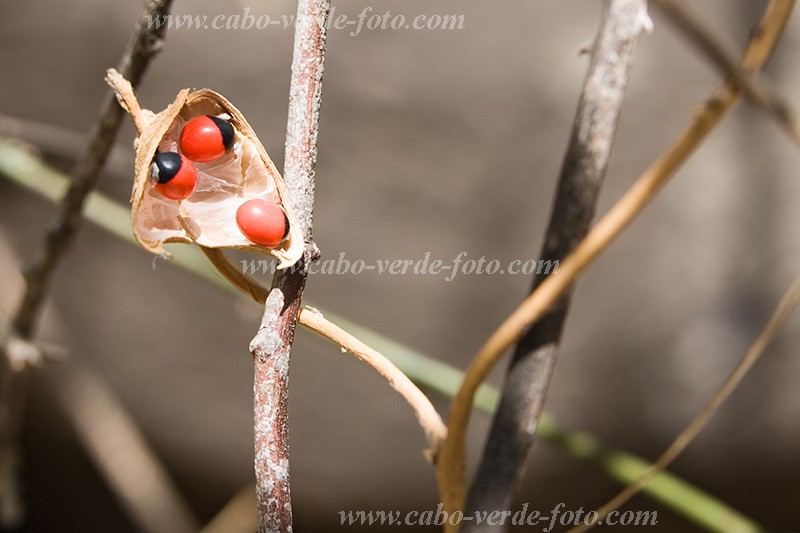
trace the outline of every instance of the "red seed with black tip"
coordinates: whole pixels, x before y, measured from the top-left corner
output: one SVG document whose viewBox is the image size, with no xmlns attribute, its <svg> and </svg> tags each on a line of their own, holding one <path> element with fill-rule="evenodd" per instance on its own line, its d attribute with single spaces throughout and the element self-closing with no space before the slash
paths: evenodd
<svg viewBox="0 0 800 533">
<path fill-rule="evenodd" d="M 151 174 L 155 184 L 155 189 L 161 194 L 169 199 L 180 200 L 188 198 L 195 190 L 197 183 L 197 172 L 191 161 L 175 152 L 158 152 L 151 167 Z"/>
<path fill-rule="evenodd" d="M 180 136 L 180 151 L 193 162 L 210 162 L 221 158 L 232 146 L 234 142 L 234 129 L 230 122 L 214 116 L 206 115 L 193 118 L 184 126 Z"/>
</svg>

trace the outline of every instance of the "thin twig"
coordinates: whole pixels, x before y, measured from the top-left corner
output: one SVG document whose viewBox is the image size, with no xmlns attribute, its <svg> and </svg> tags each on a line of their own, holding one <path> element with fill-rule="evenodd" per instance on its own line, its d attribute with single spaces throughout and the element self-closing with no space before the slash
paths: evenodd
<svg viewBox="0 0 800 533">
<path fill-rule="evenodd" d="M 53 268 L 72 242 L 81 222 L 81 212 L 86 195 L 93 188 L 114 141 L 124 113 L 113 92 L 109 90 L 106 95 L 100 116 L 90 136 L 90 140 L 71 172 L 73 179 L 60 207 L 58 216 L 53 227 L 48 233 L 44 252 L 25 273 L 26 293 L 13 321 L 13 327 L 18 334 L 24 337 L 30 337 Z M 162 48 L 166 23 L 157 28 L 150 23 L 152 17 L 161 17 L 167 13 L 172 0 L 149 0 L 134 34 L 117 68 L 136 87 L 140 81 L 150 61 Z"/>
<path fill-rule="evenodd" d="M 639 35 L 645 28 L 646 0 L 615 0 L 606 2 L 573 126 L 572 134 L 562 167 L 549 223 L 540 257 L 546 260 L 563 260 L 589 231 L 607 168 Z M 518 344 L 514 353 L 477 474 L 471 486 L 465 512 L 471 516 L 476 511 L 502 511 L 510 509 L 523 472 L 528 453 L 536 437 L 536 430 L 556 361 L 559 343 L 570 302 L 571 291 L 567 290 L 540 321 L 530 328 Z M 505 526 L 489 521 L 464 523 L 463 531 L 501 531 Z M 549 274 L 539 273 L 533 278 L 533 291 Z"/>
<path fill-rule="evenodd" d="M 135 422 L 101 376 L 79 358 L 72 357 L 67 364 L 55 365 L 45 374 L 49 388 L 55 395 L 59 406 L 69 420 L 89 455 L 126 512 L 142 531 L 153 533 L 190 533 L 198 530 L 199 524 L 164 466 L 148 443 Z"/>
<path fill-rule="evenodd" d="M 642 210 L 739 98 L 740 91 L 736 83 L 726 83 L 695 113 L 694 120 L 665 153 L 650 166 L 559 266 L 558 275 L 549 277 L 507 318 L 482 347 L 469 367 L 453 403 L 448 424 L 448 436 L 437 463 L 437 471 L 442 499 L 450 504 L 449 512 L 460 509 L 463 496 L 465 456 L 465 437 L 475 391 L 504 352 L 521 337 L 527 327 L 539 319 L 572 284 L 583 271 L 596 259 Z M 772 53 L 794 5 L 794 0 L 772 0 L 753 34 L 742 61 L 743 68 L 753 70 L 760 69 Z"/>
<path fill-rule="evenodd" d="M 579 533 L 590 529 L 609 514 L 625 503 L 638 492 L 641 488 L 664 470 L 693 440 L 702 430 L 755 364 L 780 330 L 800 299 L 800 276 L 798 276 L 787 290 L 764 328 L 730 374 L 714 393 L 705 406 L 676 438 L 662 455 L 635 481 L 597 510 L 592 521 L 569 530 L 569 533 Z"/>
<path fill-rule="evenodd" d="M 420 425 L 424 431 L 429 448 L 425 456 L 434 457 L 446 438 L 446 428 L 440 416 L 426 395 L 401 371 L 385 356 L 329 321 L 318 311 L 307 308 L 302 308 L 299 318 L 300 323 L 340 346 L 344 350 L 348 351 L 377 371 L 407 402 L 413 409 Z"/>
<path fill-rule="evenodd" d="M 327 22 L 331 0 L 299 0 L 295 22 L 295 36 L 287 130 L 284 177 L 288 196 L 303 232 L 306 248 L 298 267 L 276 273 L 267 299 L 260 329 L 250 346 L 254 357 L 254 411 L 256 498 L 259 532 L 290 531 L 292 522 L 289 476 L 288 445 L 288 385 L 290 353 L 307 275 L 307 266 L 318 257 L 318 252 L 312 241 L 312 222 L 318 128 Z"/>
<path fill-rule="evenodd" d="M 234 265 L 229 260 L 222 249 L 200 246 L 201 250 L 219 273 L 235 287 L 257 302 L 264 304 L 269 293 L 268 289 L 244 273 Z"/>
<path fill-rule="evenodd" d="M 416 385 L 385 356 L 327 319 L 319 312 L 305 307 L 300 312 L 298 322 L 333 342 L 370 366 L 384 378 L 408 403 L 412 407 L 425 434 L 429 449 L 425 455 L 432 458 L 438 453 L 446 435 L 446 428 L 440 416 L 429 400 Z M 269 294 L 268 290 L 235 267 L 228 259 L 221 250 L 200 247 L 219 273 L 233 285 L 256 301 L 264 304 Z"/>
<path fill-rule="evenodd" d="M 233 496 L 205 527 L 199 533 L 251 533 L 257 530 L 256 514 L 252 511 L 255 503 L 255 487 L 251 485 L 238 490 Z"/>
<path fill-rule="evenodd" d="M 81 213 L 86 197 L 94 186 L 113 143 L 124 113 L 118 105 L 112 91 L 108 91 L 101 108 L 101 113 L 90 135 L 88 143 L 72 169 L 70 187 L 61 202 L 56 220 L 47 234 L 43 252 L 24 272 L 26 286 L 22 300 L 11 321 L 11 335 L 26 341 L 32 338 L 51 275 L 57 263 L 72 243 L 81 223 Z M 5 346 L 1 346 L 0 379 L 4 390 L 0 398 L 0 501 L 0 524 L 14 524 L 22 520 L 22 510 L 8 502 L 20 501 L 18 490 L 19 436 L 27 387 L 27 369 L 15 370 L 9 366 Z M 151 60 L 161 48 L 166 25 L 157 28 L 149 24 L 151 17 L 166 15 L 172 0 L 148 0 L 134 34 L 123 55 L 118 67 L 134 84 L 138 84 Z"/>
<path fill-rule="evenodd" d="M 795 142 L 800 144 L 800 125 L 797 121 L 797 115 L 788 101 L 772 88 L 761 74 L 747 71 L 739 65 L 735 57 L 709 27 L 693 13 L 681 2 L 674 0 L 655 0 L 655 4 L 679 30 L 705 54 L 723 74 L 731 76 L 741 87 L 746 95 L 755 103 L 771 115 Z"/>
</svg>

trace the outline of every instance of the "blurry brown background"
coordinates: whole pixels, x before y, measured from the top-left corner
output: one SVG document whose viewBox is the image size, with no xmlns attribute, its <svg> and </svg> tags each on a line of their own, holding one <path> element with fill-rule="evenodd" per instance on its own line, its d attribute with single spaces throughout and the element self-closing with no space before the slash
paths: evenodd
<svg viewBox="0 0 800 533">
<path fill-rule="evenodd" d="M 375 4 L 335 0 L 337 13 L 355 17 L 369 4 L 376 13 L 465 15 L 465 29 L 447 31 L 331 30 L 324 81 L 314 235 L 326 259 L 418 259 L 427 252 L 447 262 L 460 253 L 502 261 L 536 258 L 587 63 L 578 51 L 595 36 L 601 3 L 575 0 L 481 2 L 394 0 Z M 745 104 L 737 108 L 643 215 L 579 282 L 547 408 L 567 425 L 592 431 L 612 445 L 654 459 L 698 410 L 752 341 L 800 264 L 797 238 L 800 153 L 765 116 Z M 40 335 L 101 372 L 140 425 L 201 520 L 206 520 L 252 478 L 252 367 L 247 347 L 261 318 L 259 307 L 164 263 L 88 224 L 54 278 L 51 302 Z M 337 531 L 340 509 L 434 509 L 437 500 L 432 469 L 422 460 L 423 437 L 410 410 L 373 372 L 335 348 L 301 332 L 293 350 L 290 402 L 292 491 L 297 531 Z M 800 361 L 796 358 L 800 320 L 796 315 L 728 404 L 672 469 L 775 531 L 800 529 Z M 86 134 L 106 90 L 102 72 L 117 63 L 142 3 L 115 1 L 49 2 L 4 0 L 0 20 L 0 113 Z M 365 274 L 311 277 L 306 302 L 339 314 L 461 368 L 529 289 L 526 275 L 397 276 Z M 273 27 L 263 30 L 173 30 L 138 92 L 144 106 L 160 111 L 182 87 L 210 87 L 227 96 L 247 117 L 281 169 L 293 31 Z M 603 213 L 686 124 L 693 107 L 719 83 L 719 77 L 662 17 L 654 16 L 655 31 L 641 40 L 600 209 Z M 68 360 L 45 367 L 34 380 L 25 435 L 28 531 L 134 531 L 82 449 L 40 374 L 56 376 Z M 569 509 L 595 507 L 619 489 L 602 475 L 543 444 L 536 448 L 519 502 L 546 513 L 560 501 Z M 6 313 L 15 283 L 7 268 L 32 259 L 53 216 L 53 205 L 0 179 L 0 232 L 16 255 L 5 264 L 0 286 Z M 741 47 L 765 2 L 711 1 L 695 6 L 732 44 Z M 767 72 L 797 108 L 800 73 L 797 64 L 800 25 L 796 14 Z M 181 14 L 295 14 L 294 1 L 176 1 L 172 13 Z M 132 182 L 132 127 L 126 122 L 99 189 L 126 203 Z M 629 508 L 659 510 L 659 525 L 649 531 L 691 531 L 694 526 L 641 496 Z M 489 418 L 475 415 L 470 442 L 473 459 L 480 450 Z M 64 168 L 72 154 L 44 148 L 49 161 Z M 445 415 L 449 401 L 434 395 L 438 409 Z M 23 129 L 19 136 L 37 143 L 35 132 Z"/>
</svg>

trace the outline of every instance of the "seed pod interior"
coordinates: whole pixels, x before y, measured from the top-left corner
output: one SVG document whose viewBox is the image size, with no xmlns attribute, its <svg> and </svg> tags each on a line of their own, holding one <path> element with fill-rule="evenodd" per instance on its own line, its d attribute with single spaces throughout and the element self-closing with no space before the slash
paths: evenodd
<svg viewBox="0 0 800 533">
<path fill-rule="evenodd" d="M 239 111 L 222 96 L 210 90 L 204 89 L 196 91 L 183 90 L 169 107 L 154 117 L 143 112 L 142 117 L 149 118 L 137 139 L 136 178 L 132 198 L 132 214 L 133 232 L 139 243 L 153 253 L 166 254 L 162 244 L 170 242 L 193 242 L 209 248 L 234 248 L 274 255 L 279 259 L 279 269 L 293 265 L 301 256 L 303 249 L 302 234 L 286 198 L 282 178 L 252 129 Z M 229 120 L 235 131 L 233 146 L 219 159 L 209 162 L 194 162 L 197 172 L 197 186 L 191 196 L 182 200 L 172 200 L 159 193 L 152 179 L 151 166 L 157 152 L 177 152 L 181 132 L 185 124 L 193 118 L 204 114 Z M 236 222 L 236 210 L 245 202 L 254 199 L 266 200 L 282 206 L 289 224 L 289 232 L 283 242 L 275 248 L 260 246 L 248 240 L 241 232 Z"/>
</svg>

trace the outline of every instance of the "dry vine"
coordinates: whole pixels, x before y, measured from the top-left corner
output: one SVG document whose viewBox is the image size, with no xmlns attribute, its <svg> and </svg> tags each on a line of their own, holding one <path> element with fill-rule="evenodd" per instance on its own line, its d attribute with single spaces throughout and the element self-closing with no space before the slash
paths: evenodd
<svg viewBox="0 0 800 533">
<path fill-rule="evenodd" d="M 592 51 L 589 69 L 578 106 L 570 141 L 564 160 L 540 257 L 546 260 L 563 260 L 589 231 L 608 164 L 639 35 L 649 22 L 644 0 L 616 0 L 606 4 L 600 28 Z M 568 290 L 550 309 L 546 315 L 529 329 L 516 347 L 478 471 L 471 486 L 466 508 L 467 513 L 509 510 L 523 472 L 528 453 L 536 437 L 536 430 L 555 365 L 559 342 L 569 307 L 571 291 Z M 481 531 L 502 530 L 502 525 L 483 522 L 464 524 L 463 531 Z M 532 290 L 536 289 L 549 274 L 536 274 Z"/>
<path fill-rule="evenodd" d="M 695 114 L 693 121 L 668 150 L 651 165 L 560 265 L 559 275 L 549 277 L 508 317 L 483 346 L 474 359 L 454 400 L 448 425 L 448 437 L 440 455 L 437 467 L 440 491 L 448 512 L 462 509 L 464 492 L 465 438 L 474 394 L 493 366 L 508 348 L 521 337 L 527 327 L 541 318 L 544 314 L 581 274 L 613 241 L 634 219 L 740 98 L 741 90 L 736 82 L 729 82 L 711 96 Z M 743 70 L 757 70 L 762 68 L 776 46 L 794 4 L 794 0 L 772 0 L 752 36 L 741 63 Z"/>
<path fill-rule="evenodd" d="M 31 343 L 52 273 L 60 260 L 73 242 L 82 220 L 81 212 L 87 196 L 96 183 L 101 169 L 110 151 L 123 117 L 123 111 L 117 104 L 113 92 L 109 91 L 102 105 L 100 115 L 90 135 L 89 140 L 72 169 L 70 187 L 60 203 L 57 217 L 45 238 L 44 249 L 24 272 L 25 290 L 22 300 L 11 321 L 10 328 L 2 342 L 0 360 L 0 523 L 11 526 L 21 522 L 23 515 L 19 490 L 19 440 L 30 368 L 39 362 L 38 349 Z M 151 60 L 161 50 L 166 26 L 155 27 L 148 24 L 152 17 L 162 17 L 169 12 L 172 0 L 149 0 L 118 66 L 119 70 L 135 85 L 139 83 Z"/>
</svg>

